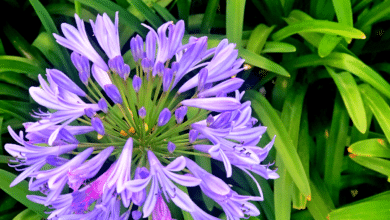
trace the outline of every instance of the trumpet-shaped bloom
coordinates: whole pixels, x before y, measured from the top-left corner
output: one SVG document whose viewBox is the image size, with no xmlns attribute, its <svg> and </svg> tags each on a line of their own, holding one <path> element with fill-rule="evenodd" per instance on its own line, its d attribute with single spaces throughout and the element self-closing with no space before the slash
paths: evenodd
<svg viewBox="0 0 390 220">
<path fill-rule="evenodd" d="M 190 213 L 194 220 L 219 219 L 202 210 L 181 187 L 197 187 L 221 206 L 229 220 L 259 215 L 259 210 L 249 201 L 259 201 L 263 199 L 260 186 L 253 175 L 259 175 L 266 179 L 278 178 L 276 171 L 270 168 L 273 164 L 262 164 L 274 142 L 275 138 L 263 148 L 256 146 L 267 128 L 263 126 L 256 126 L 257 120 L 252 117 L 251 103 L 240 101 L 244 93 L 238 91 L 245 81 L 235 76 L 242 70 L 243 59 L 238 58 L 238 49 L 226 39 L 221 41 L 217 47 L 208 49 L 208 37 L 191 37 L 184 43 L 184 21 L 167 22 L 156 30 L 144 24 L 149 31 L 145 40 L 138 34 L 130 40 L 130 49 L 136 65 L 131 67 L 126 57 L 121 54 L 118 12 L 113 15 L 114 21 L 105 13 L 90 21 L 96 44 L 91 43 L 82 20 L 75 14 L 76 27 L 66 24 L 61 24 L 62 36 L 53 34 L 59 44 L 72 51 L 71 59 L 81 78 L 73 82 L 65 73 L 55 69 L 46 69 L 46 76 L 38 75 L 40 86 L 29 88 L 30 96 L 43 107 L 32 114 L 38 121 L 25 123 L 26 136 L 22 131 L 18 135 L 9 127 L 9 133 L 18 144 L 5 144 L 5 150 L 16 159 L 10 161 L 10 165 L 23 172 L 11 183 L 11 187 L 29 177 L 29 191 L 41 191 L 43 196 L 31 195 L 26 197 L 32 201 L 47 206 L 51 209 L 49 219 L 127 219 L 132 215 L 133 219 L 152 217 L 156 219 L 172 219 L 168 204 L 173 203 L 181 209 Z M 243 196 L 234 191 L 222 180 L 204 170 L 192 160 L 188 159 L 189 155 L 198 155 L 224 162 L 227 178 L 233 174 L 233 165 L 252 178 L 258 188 L 260 196 Z M 137 205 L 137 212 L 126 209 Z M 104 55 L 99 55 L 98 51 L 102 51 Z M 98 49 L 91 45 L 99 45 Z"/>
</svg>

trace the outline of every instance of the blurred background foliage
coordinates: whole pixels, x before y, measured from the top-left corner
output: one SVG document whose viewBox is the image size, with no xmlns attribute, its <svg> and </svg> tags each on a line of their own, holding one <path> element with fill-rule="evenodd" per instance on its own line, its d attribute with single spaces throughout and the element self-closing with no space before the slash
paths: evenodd
<svg viewBox="0 0 390 220">
<path fill-rule="evenodd" d="M 216 46 L 221 39 L 226 38 L 235 43 L 249 70 L 238 75 L 247 80 L 243 88 L 246 92 L 244 99 L 251 100 L 254 114 L 268 129 L 259 146 L 264 146 L 273 136 L 277 134 L 275 145 L 266 162 L 276 161 L 280 178 L 274 181 L 267 181 L 256 176 L 261 185 L 266 200 L 255 204 L 261 209 L 261 215 L 249 219 L 338 219 L 388 219 L 390 215 L 390 144 L 390 65 L 388 55 L 390 48 L 390 0 L 208 0 L 93 0 L 68 1 L 64 0 L 37 0 L 21 1 L 5 0 L 0 3 L 1 26 L 0 37 L 0 132 L 0 219 L 41 219 L 48 216 L 44 213 L 45 207 L 29 202 L 25 196 L 28 192 L 26 181 L 12 188 L 8 186 L 17 173 L 6 164 L 10 158 L 4 151 L 4 143 L 13 142 L 7 132 L 7 126 L 11 125 L 15 129 L 21 129 L 23 122 L 34 120 L 29 113 L 39 108 L 28 95 L 28 87 L 38 85 L 37 76 L 45 73 L 45 68 L 56 68 L 65 72 L 72 78 L 77 79 L 77 72 L 71 64 L 68 51 L 57 44 L 51 33 L 59 33 L 61 22 L 74 23 L 74 14 L 78 13 L 85 22 L 96 18 L 97 13 L 105 12 L 112 17 L 119 10 L 120 22 L 120 39 L 125 59 L 129 63 L 133 62 L 129 51 L 129 38 L 137 33 L 144 37 L 147 31 L 139 24 L 143 22 L 155 28 L 167 21 L 183 19 L 186 24 L 185 40 L 192 36 L 208 35 L 210 48 Z M 243 194 L 257 194 L 255 183 L 249 178 L 236 172 L 231 179 L 225 180 L 232 184 L 235 190 Z M 193 197 L 200 206 L 214 213 L 221 213 L 220 207 L 203 195 Z M 205 168 L 217 175 L 221 170 L 219 163 L 197 160 Z M 192 219 L 189 215 L 171 207 L 176 219 Z"/>
</svg>

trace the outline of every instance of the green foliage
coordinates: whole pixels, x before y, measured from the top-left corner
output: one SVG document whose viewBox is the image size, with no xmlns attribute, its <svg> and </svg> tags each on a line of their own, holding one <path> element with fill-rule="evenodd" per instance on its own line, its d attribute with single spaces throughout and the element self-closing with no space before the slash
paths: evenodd
<svg viewBox="0 0 390 220">
<path fill-rule="evenodd" d="M 185 20 L 186 28 L 185 42 L 191 36 L 208 36 L 208 48 L 215 47 L 224 37 L 236 44 L 240 56 L 245 59 L 245 71 L 237 76 L 247 79 L 242 90 L 247 90 L 244 99 L 251 101 L 254 115 L 268 128 L 263 140 L 276 135 L 275 148 L 267 158 L 267 162 L 276 161 L 280 178 L 276 180 L 265 180 L 255 175 L 261 186 L 265 200 L 255 204 L 261 211 L 261 215 L 249 219 L 387 219 L 389 215 L 390 139 L 390 66 L 388 59 L 390 36 L 388 27 L 390 7 L 390 1 L 356 0 L 252 0 L 202 1 L 180 0 L 104 0 L 52 1 L 26 0 L 19 3 L 4 1 L 0 6 L 4 8 L 14 8 L 23 19 L 36 19 L 37 25 L 29 37 L 22 33 L 24 29 L 30 28 L 10 21 L 4 24 L 0 41 L 0 164 L 0 188 L 8 195 L 0 203 L 0 219 L 38 219 L 48 216 L 43 213 L 44 207 L 28 201 L 25 196 L 29 193 L 26 180 L 11 189 L 9 185 L 15 175 L 5 170 L 10 157 L 3 151 L 3 145 L 11 140 L 7 132 L 7 125 L 20 130 L 23 122 L 35 120 L 30 116 L 31 110 L 37 110 L 35 103 L 29 97 L 28 90 L 30 86 L 37 86 L 37 78 L 39 74 L 45 75 L 45 68 L 59 68 L 79 83 L 77 72 L 70 61 L 68 51 L 56 43 L 52 33 L 60 34 L 59 27 L 62 22 L 74 22 L 73 16 L 76 12 L 86 23 L 105 11 L 112 19 L 118 10 L 121 30 L 120 41 L 124 53 L 128 48 L 129 38 L 137 33 L 144 37 L 147 29 L 140 25 L 142 21 L 155 28 L 168 21 Z M 253 195 L 259 194 L 253 180 L 237 172 L 230 180 L 237 191 Z M 199 194 L 198 199 L 205 209 L 220 216 L 221 208 L 204 194 Z M 203 157 L 194 158 L 205 169 L 213 173 L 219 173 L 218 165 L 214 161 Z M 190 215 L 177 209 L 171 209 L 179 219 L 191 219 Z M 125 60 L 133 68 L 131 51 L 124 55 Z M 222 220 L 227 218 L 221 213 Z"/>
</svg>

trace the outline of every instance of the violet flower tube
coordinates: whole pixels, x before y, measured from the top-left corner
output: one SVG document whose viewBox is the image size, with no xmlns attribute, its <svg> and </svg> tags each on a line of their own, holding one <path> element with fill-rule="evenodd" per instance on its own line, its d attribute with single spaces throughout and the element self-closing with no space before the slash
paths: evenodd
<svg viewBox="0 0 390 220">
<path fill-rule="evenodd" d="M 76 27 L 65 23 L 61 25 L 63 35 L 53 35 L 59 44 L 72 51 L 71 59 L 80 75 L 79 81 L 74 82 L 64 73 L 55 69 L 46 69 L 46 75 L 39 75 L 40 87 L 30 87 L 30 95 L 41 107 L 33 112 L 38 121 L 24 123 L 25 131 L 18 134 L 9 126 L 8 130 L 17 144 L 7 143 L 5 150 L 15 158 L 9 165 L 23 172 L 11 183 L 12 187 L 29 178 L 29 190 L 43 193 L 26 196 L 30 201 L 48 206 L 49 219 L 172 219 L 176 216 L 168 208 L 172 204 L 189 213 L 194 220 L 218 219 L 200 208 L 188 193 L 187 187 L 203 193 L 218 204 L 229 220 L 245 219 L 261 214 L 252 201 L 263 201 L 261 187 L 253 176 L 258 175 L 266 179 L 275 179 L 279 177 L 270 164 L 261 164 L 274 144 L 275 138 L 263 148 L 257 146 L 267 127 L 256 126 L 257 120 L 251 116 L 252 112 L 251 103 L 240 101 L 244 93 L 237 91 L 245 81 L 235 77 L 243 68 L 244 60 L 238 57 L 238 50 L 225 39 L 215 48 L 207 49 L 207 37 L 190 37 L 188 42 L 183 41 L 185 28 L 183 21 L 165 23 L 156 30 L 144 24 L 149 31 L 145 39 L 138 35 L 130 39 L 130 49 L 135 62 L 135 66 L 121 54 L 118 12 L 113 19 L 104 13 L 90 23 L 93 33 L 87 35 L 84 21 L 75 15 Z M 237 170 L 250 177 L 256 185 L 260 196 L 248 196 L 240 195 L 221 179 L 208 172 L 195 162 L 194 157 L 201 157 L 222 162 L 228 179 Z M 106 54 L 102 57 L 97 51 L 102 51 Z M 96 44 L 88 40 L 94 37 Z M 99 49 L 91 45 L 100 45 Z"/>
</svg>

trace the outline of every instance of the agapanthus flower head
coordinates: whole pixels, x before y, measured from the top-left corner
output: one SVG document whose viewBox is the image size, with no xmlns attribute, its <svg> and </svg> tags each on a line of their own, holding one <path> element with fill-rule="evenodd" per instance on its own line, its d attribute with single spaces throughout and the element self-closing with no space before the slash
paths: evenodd
<svg viewBox="0 0 390 220">
<path fill-rule="evenodd" d="M 241 71 L 244 60 L 239 58 L 235 45 L 223 39 L 216 48 L 207 49 L 207 37 L 190 37 L 188 42 L 183 43 L 184 21 L 167 22 L 156 30 L 144 24 L 149 31 L 145 40 L 138 34 L 130 40 L 130 49 L 136 66 L 129 66 L 130 61 L 122 56 L 119 40 L 119 20 L 117 12 L 113 20 L 105 13 L 90 22 L 96 41 L 108 59 L 101 57 L 89 40 L 83 21 L 75 14 L 77 28 L 65 23 L 61 25 L 63 36 L 54 35 L 58 43 L 72 51 L 71 59 L 80 76 L 80 81 L 73 82 L 65 73 L 55 69 L 47 69 L 46 77 L 39 75 L 40 87 L 30 87 L 30 96 L 47 111 L 39 110 L 33 114 L 39 121 L 25 123 L 26 135 L 21 131 L 18 136 L 9 126 L 9 132 L 18 144 L 5 144 L 5 150 L 17 159 L 10 161 L 10 165 L 23 172 L 11 183 L 11 187 L 30 177 L 29 190 L 42 192 L 41 196 L 27 196 L 30 200 L 47 206 L 52 209 L 49 219 L 128 219 L 130 215 L 135 219 L 145 218 L 152 215 L 154 219 L 172 219 L 167 203 L 172 203 L 190 213 L 195 220 L 217 219 L 199 208 L 181 187 L 198 187 L 209 197 L 218 203 L 226 214 L 228 220 L 234 220 L 260 214 L 251 201 L 259 201 L 263 199 L 260 186 L 254 177 L 254 173 L 268 179 L 278 178 L 276 171 L 271 169 L 272 164 L 262 164 L 274 142 L 275 138 L 264 148 L 256 146 L 267 128 L 255 125 L 257 120 L 251 116 L 251 102 L 240 102 L 244 93 L 237 91 L 245 81 L 234 76 Z M 195 154 L 223 162 L 227 177 L 232 176 L 233 165 L 251 177 L 258 187 L 260 196 L 241 196 L 220 179 L 204 170 L 191 159 Z M 50 169 L 42 169 L 45 165 Z"/>
</svg>

